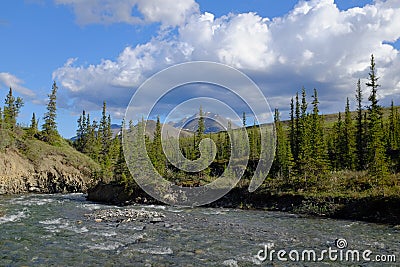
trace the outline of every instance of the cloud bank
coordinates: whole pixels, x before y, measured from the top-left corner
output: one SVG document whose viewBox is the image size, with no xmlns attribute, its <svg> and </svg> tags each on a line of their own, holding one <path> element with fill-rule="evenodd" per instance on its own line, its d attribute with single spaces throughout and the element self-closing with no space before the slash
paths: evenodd
<svg viewBox="0 0 400 267">
<path fill-rule="evenodd" d="M 370 5 L 343 10 L 338 9 L 333 0 L 323 0 L 301 1 L 289 12 L 284 16 L 271 19 L 263 17 L 255 13 L 232 14 L 216 17 L 210 13 L 199 13 L 197 4 L 192 1 L 95 1 L 57 0 L 58 3 L 73 5 L 78 20 L 82 23 L 113 23 L 117 22 L 136 23 L 136 19 L 147 22 L 159 22 L 165 25 L 175 26 L 161 32 L 147 43 L 125 48 L 115 60 L 104 60 L 98 65 L 79 65 L 77 59 L 70 59 L 61 67 L 54 71 L 53 75 L 68 92 L 71 98 L 71 108 L 80 110 L 89 104 L 97 107 L 105 98 L 117 114 L 122 113 L 134 91 L 147 78 L 156 72 L 173 64 L 194 60 L 208 60 L 223 63 L 238 68 L 255 80 L 269 100 L 271 107 L 288 108 L 290 98 L 304 85 L 310 93 L 315 86 L 319 91 L 324 113 L 342 111 L 347 96 L 353 98 L 357 78 L 366 78 L 369 70 L 370 54 L 375 55 L 381 85 L 380 96 L 383 102 L 394 98 L 399 104 L 400 80 L 400 59 L 399 52 L 392 44 L 400 39 L 400 0 L 377 1 Z M 138 8 L 144 18 L 135 17 L 125 10 L 131 10 L 133 5 Z M 82 14 L 77 8 L 84 4 L 89 13 Z"/>
</svg>

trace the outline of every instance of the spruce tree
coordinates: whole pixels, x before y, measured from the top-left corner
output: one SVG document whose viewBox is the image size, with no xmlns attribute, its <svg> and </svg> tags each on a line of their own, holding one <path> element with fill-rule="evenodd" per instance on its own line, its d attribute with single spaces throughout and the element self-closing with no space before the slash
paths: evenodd
<svg viewBox="0 0 400 267">
<path fill-rule="evenodd" d="M 78 151 L 83 152 L 84 143 L 86 127 L 85 128 L 86 114 L 84 109 L 81 114 L 77 121 L 78 127 L 76 133 L 76 139 L 74 142 L 74 146 Z"/>
<path fill-rule="evenodd" d="M 91 124 L 89 124 L 87 131 L 87 143 L 88 145 L 86 149 L 87 153 L 91 158 L 97 162 L 101 162 L 100 156 L 102 148 L 102 146 L 98 133 L 98 124 L 96 120 L 93 120 Z"/>
<path fill-rule="evenodd" d="M 107 106 L 104 100 L 102 110 L 102 114 L 98 129 L 98 137 L 101 149 L 100 150 L 99 156 L 102 169 L 102 178 L 106 180 L 110 180 L 113 174 L 112 167 L 113 162 L 115 159 L 113 158 L 115 153 L 116 153 L 112 147 L 113 142 L 112 138 L 111 123 L 111 119 L 110 115 L 107 115 Z"/>
<path fill-rule="evenodd" d="M 57 86 L 55 81 L 54 80 L 52 87 L 51 93 L 48 95 L 49 99 L 49 101 L 47 105 L 47 111 L 44 116 L 44 123 L 42 126 L 42 134 L 43 140 L 51 144 L 53 144 L 59 137 L 59 135 L 57 129 L 57 125 L 56 121 L 57 113 L 56 114 L 57 108 L 56 103 L 57 95 L 56 97 L 58 87 Z"/>
<path fill-rule="evenodd" d="M 321 117 L 319 113 L 319 103 L 317 91 L 315 88 L 312 96 L 313 100 L 312 103 L 313 109 L 310 120 L 311 120 L 310 125 L 310 129 L 309 133 L 310 137 L 310 148 L 311 154 L 309 155 L 310 159 L 310 164 L 313 169 L 313 173 L 316 178 L 320 175 L 326 172 L 327 168 L 323 130 L 322 122 Z"/>
<path fill-rule="evenodd" d="M 197 131 L 197 142 L 199 143 L 203 137 L 203 136 L 205 129 L 204 115 L 203 112 L 202 107 L 200 107 L 199 112 L 198 124 Z"/>
<path fill-rule="evenodd" d="M 388 150 L 397 150 L 398 148 L 398 126 L 399 128 L 397 121 L 397 109 L 395 108 L 393 100 L 391 102 L 390 112 L 388 120 L 388 129 L 387 134 L 388 132 L 387 141 L 387 146 Z"/>
<path fill-rule="evenodd" d="M 365 169 L 366 161 L 365 159 L 366 155 L 366 141 L 365 134 L 366 136 L 366 131 L 364 131 L 365 127 L 363 117 L 363 103 L 362 105 L 363 96 L 360 79 L 358 79 L 356 93 L 356 99 L 357 105 L 356 114 L 356 132 L 355 136 L 356 150 L 356 156 L 357 170 L 361 170 Z"/>
<path fill-rule="evenodd" d="M 90 115 L 88 112 L 87 115 L 83 114 L 83 121 L 82 126 L 83 124 L 82 142 L 82 152 L 86 154 L 90 154 L 91 148 L 92 150 L 92 145 L 89 141 L 89 133 L 92 126 L 91 127 Z"/>
<path fill-rule="evenodd" d="M 16 125 L 16 120 L 20 112 L 21 107 L 24 105 L 22 98 L 18 97 L 16 99 L 13 95 L 13 91 L 11 87 L 10 86 L 9 92 L 6 97 L 5 102 L 4 110 L 3 113 L 4 119 L 4 123 L 7 128 L 14 129 Z"/>
<path fill-rule="evenodd" d="M 295 115 L 294 106 L 294 100 L 292 96 L 291 100 L 290 109 L 290 115 L 289 134 L 289 138 L 291 154 L 292 154 L 294 159 L 298 159 L 298 155 L 296 149 L 296 140 L 297 136 L 296 129 Z"/>
<path fill-rule="evenodd" d="M 295 131 L 296 129 L 295 138 L 295 147 L 293 155 L 294 159 L 297 164 L 299 163 L 300 155 L 300 146 L 301 132 L 300 119 L 301 121 L 300 114 L 300 105 L 298 92 L 296 92 L 295 101 Z"/>
<path fill-rule="evenodd" d="M 231 150 L 232 145 L 230 139 L 229 134 L 231 131 L 230 123 L 228 123 L 228 129 L 224 132 L 223 145 L 223 158 L 226 163 L 229 159 L 230 158 L 232 149 Z"/>
<path fill-rule="evenodd" d="M 195 146 L 194 150 L 195 154 L 195 158 L 199 158 L 200 156 L 199 144 L 203 138 L 205 127 L 204 119 L 202 107 L 200 106 L 199 110 L 198 125 L 196 133 L 194 142 Z"/>
<path fill-rule="evenodd" d="M 343 135 L 344 149 L 343 166 L 344 168 L 349 170 L 353 170 L 355 165 L 355 152 L 354 127 L 350 110 L 349 98 L 348 97 L 346 101 L 345 114 L 345 118 L 343 130 Z"/>
<path fill-rule="evenodd" d="M 396 108 L 395 111 L 395 126 L 396 124 L 395 131 L 395 137 L 397 144 L 398 150 L 400 146 L 400 115 L 398 111 L 398 108 Z"/>
<path fill-rule="evenodd" d="M 276 143 L 275 158 L 273 164 L 271 168 L 273 174 L 279 177 L 283 177 L 288 183 L 289 179 L 289 176 L 292 165 L 292 158 L 290 153 L 290 149 L 288 149 L 288 145 L 286 135 L 283 129 L 282 124 L 280 120 L 280 115 L 278 109 L 275 109 L 274 116 L 274 120 L 276 132 Z"/>
<path fill-rule="evenodd" d="M 378 104 L 377 91 L 380 85 L 378 83 L 378 78 L 376 74 L 376 70 L 374 58 L 373 54 L 371 56 L 370 70 L 368 80 L 366 86 L 370 88 L 371 92 L 369 98 L 370 104 L 368 108 L 368 143 L 367 147 L 368 151 L 368 170 L 371 176 L 375 178 L 375 182 L 378 183 L 384 179 L 388 174 L 388 169 L 383 138 L 384 136 L 382 127 L 383 123 L 382 118 L 382 107 Z"/>
<path fill-rule="evenodd" d="M 153 140 L 152 144 L 151 155 L 153 165 L 156 169 L 160 175 L 163 175 L 165 171 L 165 156 L 163 152 L 162 139 L 162 129 L 161 125 L 160 118 L 161 117 L 157 116 L 156 126 L 155 127 Z"/>
<path fill-rule="evenodd" d="M 35 113 L 33 112 L 31 120 L 30 128 L 34 130 L 34 131 L 38 131 L 38 122 L 37 122 Z"/>
<path fill-rule="evenodd" d="M 307 183 L 307 177 L 310 173 L 310 166 L 309 167 L 311 151 L 310 140 L 309 117 L 307 111 L 308 104 L 306 98 L 306 92 L 304 86 L 302 89 L 302 96 L 300 110 L 300 117 L 298 120 L 298 127 L 297 134 L 298 140 L 298 153 L 297 170 L 299 174 L 303 175 L 305 183 Z"/>
<path fill-rule="evenodd" d="M 29 136 L 33 136 L 38 133 L 38 121 L 36 120 L 36 116 L 34 112 L 32 115 L 30 126 L 28 130 L 28 134 Z"/>
<path fill-rule="evenodd" d="M 118 139 L 119 143 L 119 147 L 118 158 L 116 163 L 116 167 L 114 169 L 115 176 L 119 182 L 123 184 L 127 187 L 131 181 L 131 176 L 127 165 L 126 162 L 123 148 L 122 141 L 119 137 Z M 126 132 L 126 125 L 125 120 L 123 120 L 121 126 L 121 132 L 122 134 L 125 130 Z"/>
<path fill-rule="evenodd" d="M 111 125 L 110 116 L 107 116 L 107 110 L 106 112 L 107 106 L 105 100 L 103 103 L 102 111 L 102 115 L 99 126 L 98 134 L 101 141 L 102 149 L 101 154 L 105 157 L 107 156 L 111 143 L 112 138 Z"/>
<path fill-rule="evenodd" d="M 344 168 L 343 166 L 345 151 L 345 147 L 343 135 L 343 124 L 341 112 L 339 112 L 338 115 L 338 119 L 334 126 L 334 133 L 333 131 L 332 141 L 333 141 L 330 145 L 331 162 L 333 170 L 338 171 L 336 170 L 341 170 Z"/>
</svg>

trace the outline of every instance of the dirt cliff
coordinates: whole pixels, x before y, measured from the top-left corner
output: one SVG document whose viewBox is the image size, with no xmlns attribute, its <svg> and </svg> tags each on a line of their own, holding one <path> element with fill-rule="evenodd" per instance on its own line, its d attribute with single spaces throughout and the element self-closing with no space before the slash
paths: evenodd
<svg viewBox="0 0 400 267">
<path fill-rule="evenodd" d="M 0 194 L 14 194 L 30 192 L 50 193 L 73 192 L 84 192 L 96 182 L 93 177 L 99 169 L 98 165 L 88 157 L 78 152 L 67 144 L 59 147 L 51 146 L 43 142 L 36 140 L 31 140 L 16 148 L 7 148 L 0 152 Z"/>
</svg>

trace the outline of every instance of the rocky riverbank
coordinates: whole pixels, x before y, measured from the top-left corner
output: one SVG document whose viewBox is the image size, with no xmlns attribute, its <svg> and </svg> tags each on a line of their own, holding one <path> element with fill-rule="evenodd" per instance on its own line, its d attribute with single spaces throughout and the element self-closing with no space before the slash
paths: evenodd
<svg viewBox="0 0 400 267">
<path fill-rule="evenodd" d="M 234 188 L 224 197 L 208 205 L 210 207 L 253 209 L 260 209 L 272 211 L 276 211 L 291 212 L 299 214 L 326 217 L 340 219 L 357 220 L 378 223 L 383 223 L 396 225 L 400 225 L 400 198 L 390 197 L 371 197 L 359 198 L 343 197 L 309 196 L 297 194 L 272 194 L 266 191 L 257 190 L 256 192 L 249 193 L 246 188 Z M 140 190 L 135 190 L 135 192 L 129 193 L 124 186 L 116 184 L 99 184 L 88 190 L 88 200 L 98 202 L 111 204 L 124 205 L 135 203 L 161 204 Z"/>
</svg>

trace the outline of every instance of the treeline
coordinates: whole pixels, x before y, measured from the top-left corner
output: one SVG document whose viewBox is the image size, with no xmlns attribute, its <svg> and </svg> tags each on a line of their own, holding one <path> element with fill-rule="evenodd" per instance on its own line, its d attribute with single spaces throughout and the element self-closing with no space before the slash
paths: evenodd
<svg viewBox="0 0 400 267">
<path fill-rule="evenodd" d="M 103 102 L 102 115 L 99 122 L 90 118 L 90 114 L 83 111 L 78 120 L 78 128 L 76 134 L 76 138 L 73 143 L 74 147 L 79 151 L 89 156 L 101 166 L 101 172 L 95 175 L 105 182 L 108 182 L 113 180 L 124 181 L 128 178 L 125 177 L 130 175 L 127 169 L 122 148 L 120 132 L 114 137 L 111 127 L 111 118 L 110 114 L 107 114 L 106 107 L 106 102 Z"/>
<path fill-rule="evenodd" d="M 399 150 L 400 138 L 400 118 L 397 109 L 392 102 L 388 118 L 383 118 L 383 109 L 378 103 L 377 91 L 379 86 L 374 57 L 372 54 L 370 64 L 370 69 L 366 84 L 369 94 L 367 107 L 363 105 L 363 92 L 360 79 L 357 83 L 355 96 L 357 109 L 354 115 L 350 110 L 350 101 L 347 97 L 344 114 L 339 113 L 337 120 L 333 125 L 324 125 L 325 121 L 324 116 L 319 115 L 319 101 L 316 89 L 312 95 L 311 112 L 309 112 L 305 88 L 301 92 L 301 97 L 298 93 L 291 100 L 289 123 L 284 125 L 280 120 L 278 110 L 275 111 L 275 120 L 277 137 L 276 156 L 270 175 L 274 177 L 285 177 L 287 183 L 299 188 L 306 188 L 314 185 L 324 179 L 332 173 L 344 171 L 367 171 L 368 178 L 364 185 L 366 189 L 374 187 L 394 186 L 398 184 L 398 179 L 393 178 L 393 174 L 398 173 L 400 164 Z"/>
<path fill-rule="evenodd" d="M 384 114 L 384 110 L 379 104 L 377 93 L 380 86 L 376 71 L 375 60 L 372 54 L 369 72 L 365 86 L 369 95 L 365 102 L 361 79 L 355 86 L 356 111 L 351 112 L 349 99 L 344 103 L 345 113 L 339 113 L 335 122 L 329 122 L 320 112 L 320 104 L 317 90 L 314 89 L 309 103 L 305 87 L 290 100 L 290 117 L 288 121 L 281 121 L 279 112 L 276 108 L 274 115 L 276 142 L 274 161 L 265 184 L 279 191 L 322 191 L 327 189 L 358 192 L 377 189 L 381 194 L 387 188 L 398 187 L 400 167 L 400 116 L 393 102 L 389 111 Z M 163 152 L 161 125 L 158 117 L 152 139 L 146 135 L 145 140 L 147 152 L 155 168 L 167 179 L 184 186 L 194 186 L 207 183 L 221 175 L 228 164 L 232 153 L 232 146 L 237 147 L 240 155 L 248 149 L 249 159 L 244 178 L 251 178 L 256 170 L 260 156 L 262 143 L 267 145 L 267 151 L 274 147 L 267 141 L 271 139 L 271 133 L 264 127 L 256 125 L 246 126 L 246 114 L 243 112 L 243 127 L 247 132 L 247 139 L 239 134 L 230 140 L 230 133 L 241 130 L 232 130 L 228 125 L 228 131 L 205 134 L 204 117 L 200 107 L 197 131 L 190 137 L 181 137 L 179 141 L 181 153 L 188 159 L 195 160 L 200 157 L 199 144 L 205 137 L 212 139 L 216 146 L 216 157 L 208 168 L 196 173 L 182 171 L 170 163 Z M 106 105 L 104 102 L 101 122 L 91 121 L 89 114 L 83 112 L 78 121 L 77 138 L 74 143 L 75 147 L 101 164 L 103 179 L 121 181 L 128 185 L 134 184 L 125 162 L 120 135 L 112 137 L 110 116 L 106 114 Z M 124 122 L 120 130 L 134 131 L 136 127 L 131 120 L 127 127 Z M 144 125 L 143 121 L 136 125 Z M 248 147 L 244 143 L 248 140 Z"/>
<path fill-rule="evenodd" d="M 61 139 L 57 129 L 57 125 L 56 121 L 57 113 L 56 101 L 57 97 L 57 86 L 55 81 L 52 86 L 51 92 L 48 96 L 49 98 L 47 106 L 47 112 L 43 115 L 44 122 L 39 131 L 38 125 L 38 121 L 34 112 L 32 116 L 31 122 L 29 127 L 22 127 L 17 123 L 17 119 L 20 113 L 21 109 L 24 105 L 24 100 L 20 97 L 15 97 L 11 86 L 5 99 L 3 108 L 0 107 L 0 149 L 4 149 L 14 147 L 16 146 L 17 137 L 28 138 L 36 138 L 53 145 L 57 145 Z"/>
</svg>

